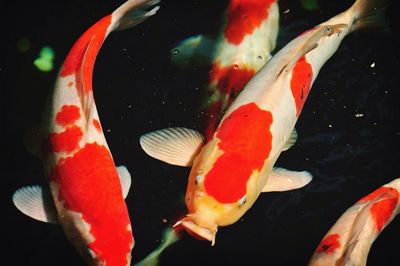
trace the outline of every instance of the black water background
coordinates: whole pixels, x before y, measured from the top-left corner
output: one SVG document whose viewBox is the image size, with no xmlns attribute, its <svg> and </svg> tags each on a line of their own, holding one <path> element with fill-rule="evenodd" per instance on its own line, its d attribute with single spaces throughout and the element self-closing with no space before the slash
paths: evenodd
<svg viewBox="0 0 400 266">
<path fill-rule="evenodd" d="M 304 189 L 290 192 L 265 194 L 260 197 L 249 212 L 236 224 L 219 230 L 215 247 L 210 247 L 208 243 L 186 237 L 166 251 L 162 258 L 162 265 L 305 265 L 320 240 L 340 215 L 358 199 L 398 176 L 400 172 L 399 151 L 400 118 L 399 95 L 400 76 L 397 10 L 393 1 L 389 5 L 390 32 L 359 32 L 346 37 L 339 49 L 322 69 L 312 89 L 296 127 L 300 136 L 296 145 L 279 158 L 279 166 L 297 170 L 309 170 L 314 176 L 313 182 Z M 137 139 L 144 133 L 169 126 L 198 127 L 194 111 L 208 71 L 194 67 L 184 71 L 170 65 L 168 55 L 171 48 L 179 41 L 194 34 L 210 32 L 218 27 L 226 1 L 171 1 L 165 0 L 158 14 L 137 27 L 110 35 L 99 54 L 94 73 L 94 89 L 98 110 L 107 139 L 117 165 L 125 164 L 132 173 L 133 185 L 127 200 L 136 241 L 132 261 L 137 262 L 158 246 L 163 231 L 185 213 L 183 198 L 188 170 L 167 165 L 147 157 L 140 149 Z M 2 30 L 0 66 L 3 150 L 1 188 L 1 238 L 4 245 L 1 253 L 12 262 L 8 265 L 84 265 L 65 237 L 60 227 L 37 222 L 21 214 L 12 206 L 11 195 L 20 186 L 44 182 L 40 161 L 27 152 L 21 139 L 25 131 L 39 122 L 46 95 L 53 85 L 57 70 L 72 44 L 85 29 L 120 5 L 123 1 L 33 1 L 29 2 L 1 2 L 0 9 Z M 320 1 L 321 10 L 310 12 L 303 10 L 297 1 L 281 0 L 282 32 L 279 38 L 279 47 L 304 30 L 325 20 L 347 8 L 353 1 Z M 400 218 L 396 218 L 384 231 L 372 247 L 368 265 L 399 265 Z M 41 73 L 31 64 L 44 44 L 54 47 L 56 55 L 56 69 L 49 73 Z M 19 40 L 24 37 L 30 39 L 31 47 L 27 52 L 20 52 L 17 48 Z M 361 112 L 363 117 L 354 117 Z"/>
</svg>

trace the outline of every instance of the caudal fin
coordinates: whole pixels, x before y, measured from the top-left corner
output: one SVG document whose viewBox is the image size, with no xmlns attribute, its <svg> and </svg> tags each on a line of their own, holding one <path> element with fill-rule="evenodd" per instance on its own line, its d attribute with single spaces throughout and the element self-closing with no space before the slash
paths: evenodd
<svg viewBox="0 0 400 266">
<path fill-rule="evenodd" d="M 387 27 L 387 21 L 385 17 L 385 11 L 387 4 L 387 0 L 357 0 L 350 9 L 354 12 L 355 16 L 351 29 L 351 31 L 367 28 L 379 29 Z"/>
<path fill-rule="evenodd" d="M 177 233 L 174 229 L 169 228 L 165 231 L 164 232 L 162 242 L 160 246 L 151 253 L 145 258 L 136 264 L 134 265 L 139 266 L 157 266 L 159 262 L 159 259 L 161 254 L 166 248 L 170 246 L 176 242 L 180 239 Z"/>
</svg>

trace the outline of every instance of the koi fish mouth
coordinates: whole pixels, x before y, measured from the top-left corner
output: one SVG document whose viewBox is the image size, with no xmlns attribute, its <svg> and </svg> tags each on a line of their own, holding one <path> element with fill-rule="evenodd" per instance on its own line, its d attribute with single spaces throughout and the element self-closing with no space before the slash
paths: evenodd
<svg viewBox="0 0 400 266">
<path fill-rule="evenodd" d="M 213 230 L 206 227 L 204 227 L 200 226 L 193 221 L 192 221 L 191 217 L 187 217 L 179 221 L 173 226 L 174 228 L 180 226 L 182 226 L 189 234 L 198 239 L 203 240 L 207 240 L 211 242 L 211 246 L 214 246 L 215 242 L 215 238 L 217 230 L 216 228 Z"/>
</svg>

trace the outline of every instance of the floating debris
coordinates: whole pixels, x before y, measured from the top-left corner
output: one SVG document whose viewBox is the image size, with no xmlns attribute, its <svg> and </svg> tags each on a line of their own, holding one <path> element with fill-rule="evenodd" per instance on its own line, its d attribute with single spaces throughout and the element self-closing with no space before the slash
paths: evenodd
<svg viewBox="0 0 400 266">
<path fill-rule="evenodd" d="M 362 117 L 365 115 L 362 113 L 356 113 L 355 116 L 357 118 Z"/>
</svg>

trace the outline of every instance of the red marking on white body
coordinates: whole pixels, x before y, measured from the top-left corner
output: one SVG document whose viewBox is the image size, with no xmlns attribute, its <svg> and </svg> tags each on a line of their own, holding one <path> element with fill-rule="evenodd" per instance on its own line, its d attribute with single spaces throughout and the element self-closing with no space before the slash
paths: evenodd
<svg viewBox="0 0 400 266">
<path fill-rule="evenodd" d="M 206 139 L 210 140 L 216 129 L 225 110 L 237 96 L 246 84 L 253 76 L 270 58 L 270 52 L 274 49 L 278 31 L 278 26 L 279 12 L 276 0 L 231 0 L 226 11 L 225 19 L 225 23 L 221 29 L 218 37 L 209 78 L 207 103 L 202 111 L 202 121 L 203 133 Z"/>
<path fill-rule="evenodd" d="M 400 179 L 398 178 L 367 195 L 357 202 L 351 208 L 347 209 L 332 227 L 323 239 L 310 260 L 309 265 L 312 266 L 337 265 L 366 265 L 369 251 L 373 243 L 381 232 L 400 211 Z M 323 246 L 327 239 L 332 235 L 336 235 L 340 236 L 340 245 L 328 252 L 323 252 Z"/>
</svg>

